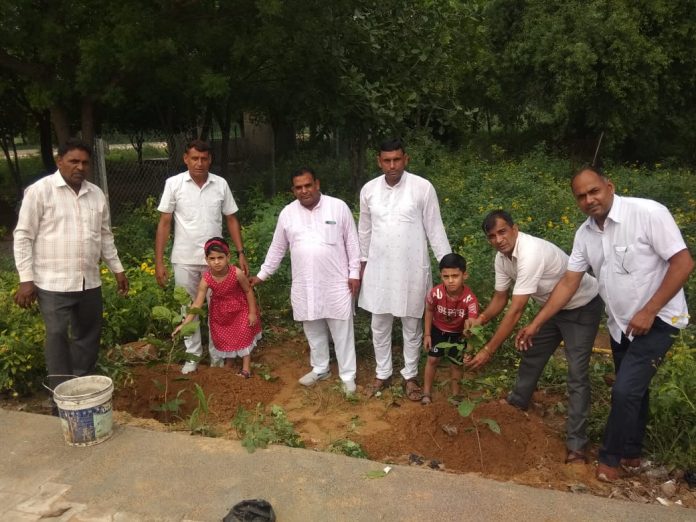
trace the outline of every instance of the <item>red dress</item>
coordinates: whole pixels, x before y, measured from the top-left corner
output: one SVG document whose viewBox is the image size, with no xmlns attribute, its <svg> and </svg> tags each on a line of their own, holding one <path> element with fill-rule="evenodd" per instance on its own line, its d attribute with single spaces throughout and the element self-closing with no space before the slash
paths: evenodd
<svg viewBox="0 0 696 522">
<path fill-rule="evenodd" d="M 215 348 L 211 348 L 212 355 L 219 358 L 242 357 L 250 354 L 257 342 L 261 337 L 261 324 L 257 314 L 257 322 L 251 328 L 248 323 L 249 308 L 246 296 L 237 278 L 235 266 L 230 265 L 227 276 L 220 282 L 216 281 L 209 272 L 205 272 L 203 276 L 211 291 L 208 308 L 209 314 L 208 318 L 211 335 Z"/>
</svg>

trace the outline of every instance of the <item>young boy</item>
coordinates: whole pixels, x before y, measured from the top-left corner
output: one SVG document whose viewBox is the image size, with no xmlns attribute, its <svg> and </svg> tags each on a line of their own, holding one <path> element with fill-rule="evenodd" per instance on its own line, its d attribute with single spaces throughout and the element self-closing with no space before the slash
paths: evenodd
<svg viewBox="0 0 696 522">
<path fill-rule="evenodd" d="M 463 337 L 465 319 L 478 317 L 478 299 L 464 283 L 468 276 L 466 269 L 466 260 L 460 255 L 453 252 L 444 256 L 439 263 L 441 283 L 430 290 L 426 297 L 423 347 L 428 354 L 424 382 L 424 393 L 421 403 L 425 405 L 432 403 L 431 394 L 432 385 L 440 358 L 446 354 L 460 362 L 463 362 L 462 353 L 455 348 L 445 349 L 436 347 L 440 342 L 460 343 L 465 344 Z M 451 374 L 452 393 L 455 397 L 459 395 L 463 370 L 460 364 L 451 363 Z"/>
</svg>

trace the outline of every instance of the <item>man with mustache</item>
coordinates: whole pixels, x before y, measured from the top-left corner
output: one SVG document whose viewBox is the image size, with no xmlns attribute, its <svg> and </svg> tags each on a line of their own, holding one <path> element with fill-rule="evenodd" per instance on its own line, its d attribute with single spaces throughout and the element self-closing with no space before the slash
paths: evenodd
<svg viewBox="0 0 696 522">
<path fill-rule="evenodd" d="M 677 225 L 667 208 L 652 200 L 618 196 L 613 183 L 597 169 L 585 166 L 572 178 L 571 187 L 578 206 L 588 217 L 576 233 L 567 271 L 554 290 L 550 298 L 531 323 L 518 333 L 516 340 L 518 347 L 529 346 L 540 327 L 562 307 L 575 292 L 585 272 L 591 268 L 599 283 L 599 292 L 606 305 L 616 377 L 612 390 L 611 410 L 606 424 L 596 473 L 598 479 L 611 482 L 620 477 L 619 467 L 632 468 L 639 467 L 648 414 L 649 384 L 674 341 L 675 334 L 688 323 L 688 313 L 683 287 L 695 265 Z"/>
<path fill-rule="evenodd" d="M 376 363 L 376 376 L 367 393 L 373 395 L 386 387 L 392 377 L 392 327 L 394 317 L 400 317 L 402 325 L 404 366 L 401 372 L 407 397 L 414 401 L 421 401 L 423 394 L 417 380 L 419 356 L 422 340 L 422 322 L 426 294 L 432 285 L 432 281 L 428 241 L 438 261 L 452 251 L 444 228 L 435 189 L 429 181 L 405 170 L 410 160 L 400 139 L 383 142 L 376 160 L 383 175 L 365 184 L 360 193 L 360 213 L 358 229 L 361 256 L 362 290 L 358 305 L 372 314 L 372 334 Z"/>
</svg>

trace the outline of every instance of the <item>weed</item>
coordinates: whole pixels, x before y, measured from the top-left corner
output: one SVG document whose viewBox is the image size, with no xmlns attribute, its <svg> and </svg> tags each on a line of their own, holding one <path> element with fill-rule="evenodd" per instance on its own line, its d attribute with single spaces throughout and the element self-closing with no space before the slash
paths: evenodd
<svg viewBox="0 0 696 522">
<path fill-rule="evenodd" d="M 197 434 L 207 436 L 216 436 L 212 428 L 208 423 L 209 407 L 209 401 L 211 396 L 206 396 L 200 384 L 194 383 L 194 394 L 198 404 L 191 414 L 186 420 L 186 423 L 191 434 Z"/>
<path fill-rule="evenodd" d="M 278 377 L 271 374 L 271 369 L 267 365 L 260 363 L 252 363 L 251 366 L 253 369 L 255 374 L 261 378 L 265 381 L 269 381 L 270 382 L 274 381 L 278 379 Z"/>
<path fill-rule="evenodd" d="M 359 444 L 347 438 L 343 438 L 332 441 L 328 448 L 329 452 L 341 454 L 351 457 L 358 458 L 369 458 L 367 454 Z"/>
<path fill-rule="evenodd" d="M 258 403 L 253 414 L 240 405 L 233 420 L 232 425 L 245 448 L 251 453 L 260 448 L 265 448 L 270 444 L 281 444 L 291 447 L 305 447 L 303 442 L 286 415 L 285 411 L 280 406 L 272 405 L 270 415 L 265 413 L 265 408 L 262 403 Z"/>
</svg>

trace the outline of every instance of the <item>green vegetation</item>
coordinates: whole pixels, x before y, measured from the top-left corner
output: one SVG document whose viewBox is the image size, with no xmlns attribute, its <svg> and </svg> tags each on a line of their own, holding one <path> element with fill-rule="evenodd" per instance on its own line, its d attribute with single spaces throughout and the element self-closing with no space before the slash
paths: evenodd
<svg viewBox="0 0 696 522">
<path fill-rule="evenodd" d="M 486 212 L 501 207 L 510 211 L 523 231 L 548 239 L 569 251 L 575 230 L 584 218 L 576 208 L 567 183 L 572 165 L 566 161 L 535 152 L 515 161 L 486 161 L 464 153 L 453 153 L 428 138 L 415 137 L 408 142 L 412 161 L 409 169 L 430 179 L 438 191 L 443 218 L 453 248 L 467 258 L 469 277 L 467 282 L 484 306 L 493 292 L 493 252 L 479 226 Z M 132 211 L 115 228 L 117 245 L 126 267 L 131 287 L 127 300 L 117 296 L 113 276 L 104 269 L 104 329 L 100 369 L 120 382 L 129 379 L 129 362 L 124 360 L 120 345 L 145 337 L 158 347 L 159 360 L 178 360 L 181 351 L 171 351 L 171 331 L 180 319 L 180 305 L 171 286 L 163 290 L 155 283 L 152 253 L 156 215 L 154 200 Z M 651 421 L 648 436 L 649 449 L 659 461 L 696 466 L 695 443 L 696 350 L 695 329 L 691 326 L 680 335 L 653 382 Z M 11 260 L 0 258 L 0 393 L 20 395 L 36 391 L 45 373 L 42 347 L 44 332 L 38 309 L 23 310 L 11 303 L 18 279 Z M 691 170 L 641 165 L 609 165 L 607 169 L 620 194 L 653 198 L 669 206 L 690 248 L 696 246 L 696 197 Z M 291 198 L 289 194 L 266 200 L 258 189 L 239 200 L 245 245 L 252 271 L 259 267 L 270 243 L 278 213 Z M 289 263 L 287 259 L 275 276 L 256 289 L 264 314 L 264 338 L 277 340 L 280 335 L 303 335 L 293 321 L 289 300 Z M 497 399 L 511 388 L 520 356 L 509 341 L 505 343 L 484 371 L 462 382 L 467 398 Z M 603 378 L 614 370 L 609 356 L 594 355 L 591 365 L 593 400 L 589 429 L 592 439 L 598 442 L 608 413 L 609 389 Z M 313 161 L 326 192 L 344 197 L 355 209 L 356 202 L 347 186 L 347 164 L 330 159 L 321 164 L 318 154 Z M 554 358 L 542 375 L 540 388 L 562 394 L 565 390 L 565 365 L 562 357 Z M 244 414 L 255 427 L 243 430 L 250 441 L 275 439 L 276 435 L 266 431 L 274 416 L 261 411 Z M 369 315 L 360 310 L 356 318 L 356 339 L 359 359 L 371 356 Z M 384 395 L 385 409 L 401 399 L 401 389 L 393 386 Z M 696 275 L 687 283 L 687 298 L 695 309 Z M 269 368 L 255 367 L 255 373 L 265 379 L 274 379 Z M 535 309 L 530 305 L 521 322 L 529 321 Z M 468 343 L 474 348 L 480 341 L 476 335 Z M 265 423 L 252 422 L 259 412 Z M 201 424 L 205 425 L 204 408 L 200 410 Z M 298 164 L 308 159 L 302 151 Z M 188 305 L 187 296 L 180 296 Z"/>
<path fill-rule="evenodd" d="M 280 444 L 295 448 L 304 447 L 304 444 L 286 415 L 282 407 L 272 404 L 270 415 L 266 413 L 264 404 L 258 403 L 253 413 L 240 406 L 232 422 L 234 428 L 244 447 L 251 453 L 260 448 L 265 448 L 270 444 Z"/>
<path fill-rule="evenodd" d="M 367 454 L 359 443 L 353 441 L 347 438 L 343 438 L 332 441 L 328 448 L 329 452 L 341 454 L 356 458 L 369 458 Z"/>
</svg>

